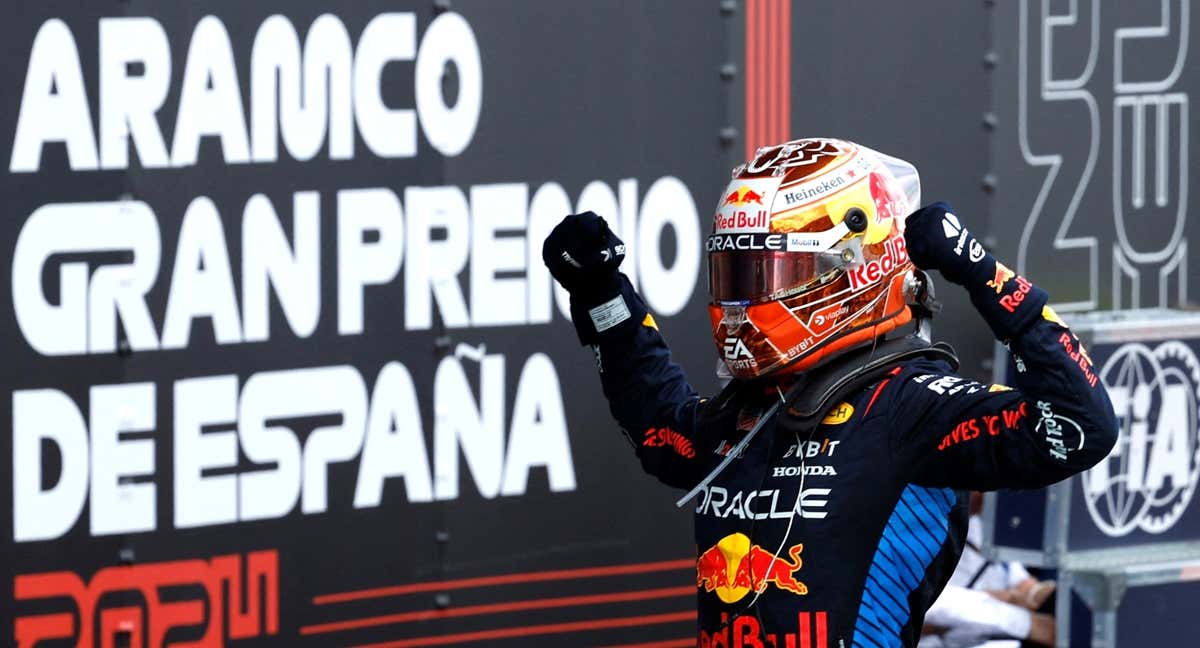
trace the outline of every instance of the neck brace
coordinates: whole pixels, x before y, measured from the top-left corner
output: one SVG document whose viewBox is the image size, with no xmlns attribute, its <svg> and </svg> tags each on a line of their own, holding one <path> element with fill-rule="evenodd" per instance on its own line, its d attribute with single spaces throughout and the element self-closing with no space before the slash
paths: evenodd
<svg viewBox="0 0 1200 648">
<path fill-rule="evenodd" d="M 948 362 L 954 371 L 959 367 L 959 360 L 952 347 L 942 342 L 931 344 L 916 334 L 905 337 L 881 342 L 877 345 L 851 352 L 831 362 L 799 375 L 797 383 L 790 388 L 785 398 L 786 403 L 780 415 L 778 425 L 781 432 L 806 434 L 817 426 L 829 410 L 855 392 L 879 381 L 905 362 L 919 358 L 939 359 Z"/>
</svg>

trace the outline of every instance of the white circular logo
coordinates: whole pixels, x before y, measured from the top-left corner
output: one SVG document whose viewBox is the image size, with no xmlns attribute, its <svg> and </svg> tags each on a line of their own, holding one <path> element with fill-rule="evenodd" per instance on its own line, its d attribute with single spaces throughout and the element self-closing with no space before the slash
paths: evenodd
<svg viewBox="0 0 1200 648">
<path fill-rule="evenodd" d="M 1100 530 L 1110 537 L 1124 536 L 1139 528 L 1148 533 L 1164 533 L 1177 522 L 1191 502 L 1200 472 L 1200 431 L 1197 424 L 1200 399 L 1200 361 L 1189 347 L 1179 341 L 1167 341 L 1152 349 L 1138 342 L 1122 345 L 1104 364 L 1099 374 L 1107 388 L 1121 426 L 1121 433 L 1112 453 L 1081 477 L 1086 504 L 1093 520 Z"/>
<path fill-rule="evenodd" d="M 978 240 L 972 240 L 969 246 L 969 258 L 971 262 L 976 263 L 983 259 L 985 252 Z"/>
</svg>

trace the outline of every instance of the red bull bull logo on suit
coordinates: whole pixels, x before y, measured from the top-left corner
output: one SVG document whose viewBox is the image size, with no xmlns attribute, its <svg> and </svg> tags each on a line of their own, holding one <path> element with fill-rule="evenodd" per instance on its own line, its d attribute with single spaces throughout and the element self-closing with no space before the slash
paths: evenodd
<svg viewBox="0 0 1200 648">
<path fill-rule="evenodd" d="M 735 603 L 752 591 L 762 593 L 769 584 L 797 595 L 808 594 L 808 587 L 794 576 L 802 567 L 801 555 L 803 544 L 796 544 L 789 549 L 787 557 L 778 556 L 752 543 L 748 537 L 741 533 L 734 533 L 723 538 L 714 546 L 701 553 L 697 560 L 697 586 L 708 592 L 714 592 L 723 603 Z"/>
</svg>

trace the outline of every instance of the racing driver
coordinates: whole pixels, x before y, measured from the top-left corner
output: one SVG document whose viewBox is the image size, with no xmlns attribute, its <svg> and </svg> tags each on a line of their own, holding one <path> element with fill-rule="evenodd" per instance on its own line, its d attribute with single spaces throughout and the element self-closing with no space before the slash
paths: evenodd
<svg viewBox="0 0 1200 648">
<path fill-rule="evenodd" d="M 1048 294 L 992 257 L 947 204 L 938 202 L 919 209 L 919 179 L 912 165 L 844 140 L 803 139 L 765 148 L 736 170 L 721 196 L 707 246 L 712 331 L 728 382 L 719 395 L 703 399 L 689 385 L 642 300 L 619 269 L 626 247 L 601 218 L 591 212 L 566 217 L 545 240 L 542 259 L 570 296 L 570 310 L 580 341 L 594 349 L 610 411 L 634 445 L 643 468 L 667 485 L 691 491 L 697 547 L 698 647 L 822 648 L 916 646 L 926 611 L 952 573 L 965 541 L 970 490 L 1043 487 L 1087 469 L 1110 453 L 1118 429 L 1112 406 L 1083 346 L 1047 304 Z M 953 349 L 929 341 L 929 321 L 937 309 L 927 271 L 936 269 L 946 281 L 962 286 L 993 333 L 1011 351 L 1015 386 L 981 384 L 958 375 Z"/>
</svg>

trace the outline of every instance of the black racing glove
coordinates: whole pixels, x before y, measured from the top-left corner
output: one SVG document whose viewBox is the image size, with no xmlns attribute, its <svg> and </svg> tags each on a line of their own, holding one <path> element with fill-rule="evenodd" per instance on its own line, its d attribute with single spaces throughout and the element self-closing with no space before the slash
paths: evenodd
<svg viewBox="0 0 1200 648">
<path fill-rule="evenodd" d="M 947 203 L 937 202 L 920 209 L 907 217 L 905 235 L 907 249 L 912 262 L 922 270 L 938 270 L 946 280 L 964 286 L 968 291 L 972 301 L 1000 340 L 1009 340 L 1040 316 L 1048 298 L 1046 293 L 996 260 L 969 231 Z"/>
<path fill-rule="evenodd" d="M 637 296 L 627 278 L 618 270 L 625 256 L 625 244 L 610 229 L 604 219 L 591 211 L 567 216 L 548 235 L 543 245 L 542 258 L 555 280 L 567 290 L 571 297 L 571 313 L 581 344 L 596 344 L 600 332 L 627 324 L 631 319 L 639 323 L 646 313 L 645 306 Z"/>
<path fill-rule="evenodd" d="M 609 228 L 606 220 L 589 211 L 579 214 L 568 215 L 553 229 L 544 242 L 542 252 L 543 261 L 552 275 L 569 293 L 588 292 L 608 284 L 616 273 L 625 256 L 625 245 Z"/>
</svg>

